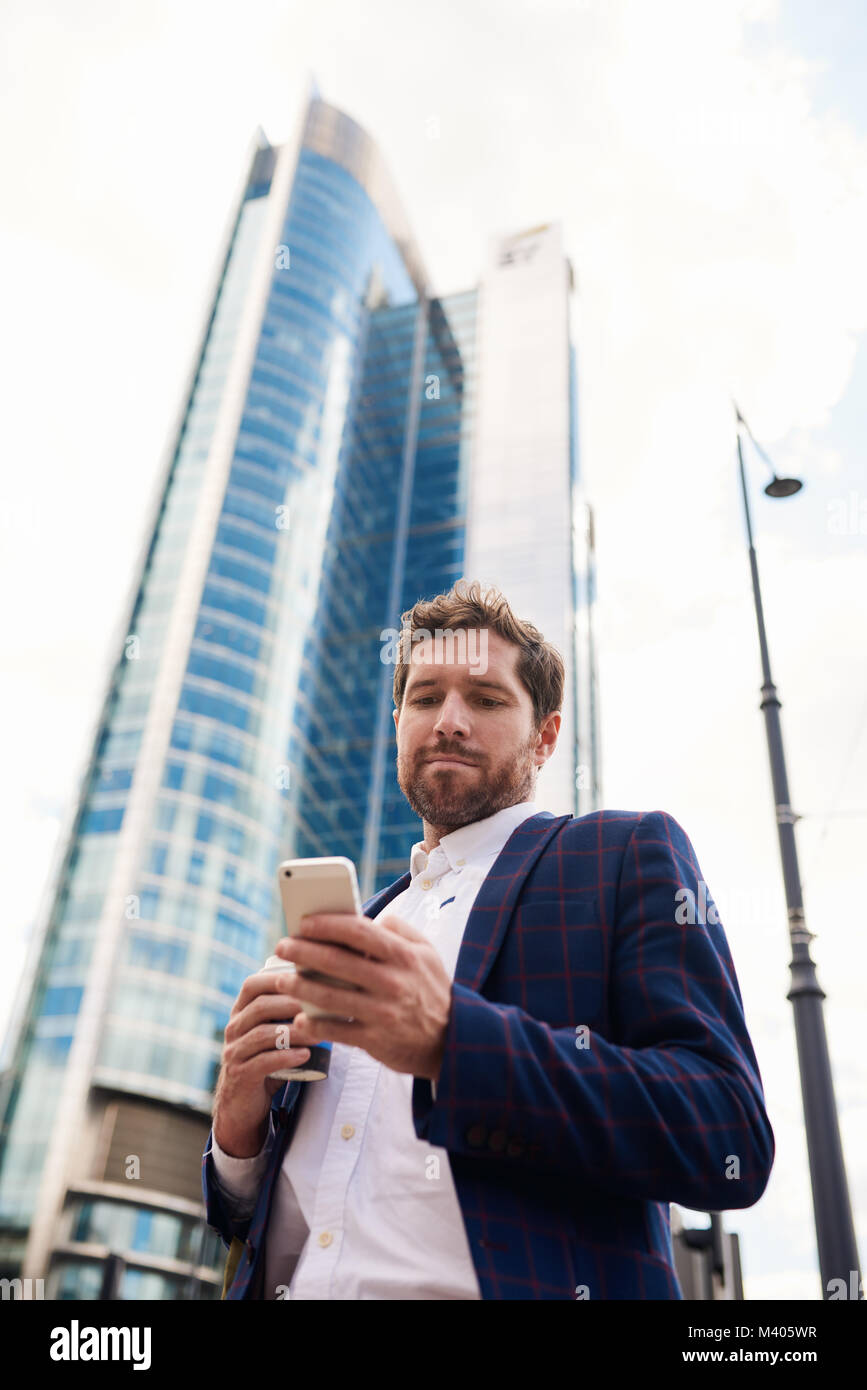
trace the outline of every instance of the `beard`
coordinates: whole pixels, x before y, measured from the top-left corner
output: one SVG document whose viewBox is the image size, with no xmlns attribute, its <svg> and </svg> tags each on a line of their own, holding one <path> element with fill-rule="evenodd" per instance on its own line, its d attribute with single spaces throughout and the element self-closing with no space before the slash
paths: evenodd
<svg viewBox="0 0 867 1390">
<path fill-rule="evenodd" d="M 414 812 L 429 825 L 441 831 L 456 829 L 493 815 L 501 809 L 534 798 L 537 770 L 534 757 L 537 734 L 535 729 L 527 742 L 512 755 L 492 769 L 474 760 L 471 769 L 432 767 L 429 762 L 430 754 L 426 752 L 410 760 L 398 751 L 397 776 L 400 788 Z M 462 749 L 442 749 L 444 756 L 463 757 Z"/>
</svg>

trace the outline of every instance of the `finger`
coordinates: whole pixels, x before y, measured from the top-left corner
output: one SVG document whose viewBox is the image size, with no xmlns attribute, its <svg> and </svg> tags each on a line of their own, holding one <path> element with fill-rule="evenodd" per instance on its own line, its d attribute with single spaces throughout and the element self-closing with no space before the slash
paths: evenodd
<svg viewBox="0 0 867 1390">
<path fill-rule="evenodd" d="M 263 1081 L 267 1083 L 274 1081 L 275 1085 L 271 1090 L 272 1096 L 275 1089 L 285 1084 L 286 1078 L 272 1076 L 274 1072 L 288 1070 L 303 1066 L 310 1061 L 312 1047 L 308 1045 L 303 1048 L 278 1049 L 258 1054 L 256 1058 L 246 1064 L 252 1070 L 251 1075 L 260 1075 Z"/>
<path fill-rule="evenodd" d="M 301 937 L 344 945 L 374 959 L 387 961 L 395 958 L 398 932 L 384 928 L 380 923 L 365 917 L 346 913 L 340 914 L 323 913 L 306 916 L 301 919 Z M 288 938 L 284 938 L 276 947 L 277 954 L 284 955 L 286 950 L 280 948 Z M 410 933 L 415 930 L 406 924 Z M 418 940 L 427 939 L 419 935 Z"/>
<path fill-rule="evenodd" d="M 230 1014 L 237 1016 L 245 1010 L 247 1006 L 261 995 L 276 993 L 276 981 L 282 977 L 282 972 L 257 972 L 247 977 L 243 982 Z M 287 965 L 287 970 L 291 971 L 291 965 Z"/>
<path fill-rule="evenodd" d="M 259 1054 L 260 1058 L 268 1058 L 270 1062 L 275 1056 L 279 1059 L 278 1064 L 281 1068 L 298 1066 L 309 1060 L 312 1048 L 316 1043 L 283 1048 L 279 1047 L 266 1053 Z"/>
<path fill-rule="evenodd" d="M 310 1018 L 303 1013 L 298 1017 L 304 1019 L 305 1032 L 311 1033 L 314 1046 L 326 1041 L 346 1043 L 350 1045 L 363 1047 L 371 1031 L 362 1021 L 356 1018 Z"/>
<path fill-rule="evenodd" d="M 281 1025 L 276 1025 L 277 1031 L 275 1035 L 277 1046 L 311 1047 L 323 1041 L 322 1036 L 313 1034 L 310 1026 L 311 1020 L 307 1014 L 298 1006 L 290 1023 L 281 1026 L 286 1029 L 285 1034 L 280 1032 Z"/>
<path fill-rule="evenodd" d="M 311 913 L 300 918 L 298 932 L 291 937 L 284 937 L 278 945 L 277 953 L 282 954 L 278 947 L 290 940 L 318 937 L 321 941 L 340 945 L 346 950 L 365 956 L 369 953 L 365 948 L 369 944 L 368 931 L 373 924 L 371 920 L 359 914 L 342 912 L 340 913 Z M 325 922 L 327 926 L 324 932 L 317 928 L 318 922 Z"/>
<path fill-rule="evenodd" d="M 287 1038 L 276 1036 L 273 1051 L 286 1059 L 285 1066 L 297 1066 L 301 1062 L 306 1062 L 311 1051 L 320 1042 L 322 1038 L 310 1038 L 296 1037 L 294 1026 L 292 1032 L 292 1042 Z M 271 1052 L 268 1052 L 267 1056 L 271 1056 Z"/>
<path fill-rule="evenodd" d="M 284 1058 L 288 1053 L 301 1047 L 307 1048 L 314 1044 L 309 1034 L 296 1029 L 295 1020 L 291 1022 L 276 1022 L 260 1025 L 248 1032 L 231 1044 L 231 1062 L 236 1065 L 254 1060 L 258 1061 L 276 1051 Z"/>
<path fill-rule="evenodd" d="M 287 970 L 288 972 L 271 975 L 268 989 L 252 995 L 249 1001 L 240 1011 L 231 1013 L 226 1027 L 225 1034 L 228 1040 L 236 1039 L 262 1023 L 273 1019 L 278 1021 L 287 1019 L 286 1004 L 286 994 L 276 985 L 279 978 L 294 983 L 295 971 Z"/>
<path fill-rule="evenodd" d="M 343 946 L 330 944 L 299 937 L 287 939 L 281 954 L 301 968 L 321 972 L 356 985 L 373 993 L 382 993 L 384 983 L 383 972 L 387 967 L 383 962 L 366 960 Z"/>
<path fill-rule="evenodd" d="M 307 979 L 299 979 L 294 986 L 299 993 L 288 997 L 288 1007 L 296 1012 L 296 1020 L 303 1013 L 305 1006 L 310 1004 L 323 1009 L 341 1019 L 353 1017 L 367 1023 L 375 1021 L 379 1010 L 376 1002 L 369 994 L 345 990 Z M 307 1016 L 311 1024 L 315 1024 L 320 1020 Z"/>
</svg>

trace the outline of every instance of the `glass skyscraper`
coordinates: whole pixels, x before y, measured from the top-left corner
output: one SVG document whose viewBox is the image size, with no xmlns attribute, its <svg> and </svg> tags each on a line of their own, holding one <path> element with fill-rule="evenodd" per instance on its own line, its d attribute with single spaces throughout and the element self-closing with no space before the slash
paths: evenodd
<svg viewBox="0 0 867 1390">
<path fill-rule="evenodd" d="M 313 89 L 293 139 L 278 147 L 256 135 L 224 241 L 210 306 L 182 401 L 77 805 L 67 827 L 7 1036 L 0 1075 L 0 1277 L 43 1279 L 47 1299 L 98 1298 L 109 1286 L 125 1299 L 218 1298 L 225 1250 L 204 1224 L 199 1172 L 229 1010 L 245 977 L 259 968 L 282 932 L 275 869 L 285 857 L 341 854 L 357 864 L 363 901 L 403 872 L 420 827 L 397 785 L 391 691 L 394 668 L 382 660 L 384 634 L 417 599 L 445 591 L 462 575 L 502 588 L 517 614 L 536 623 L 567 660 L 567 696 L 557 753 L 540 775 L 538 800 L 547 810 L 582 813 L 600 804 L 592 630 L 593 580 L 592 517 L 579 486 L 575 357 L 570 326 L 572 274 L 556 223 L 494 240 L 477 287 L 437 299 L 380 155 L 368 134 Z"/>
</svg>

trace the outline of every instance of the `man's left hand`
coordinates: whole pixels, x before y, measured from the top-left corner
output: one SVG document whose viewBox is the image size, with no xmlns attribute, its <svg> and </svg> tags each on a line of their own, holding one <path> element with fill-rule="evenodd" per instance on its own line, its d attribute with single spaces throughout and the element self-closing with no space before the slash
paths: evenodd
<svg viewBox="0 0 867 1390">
<path fill-rule="evenodd" d="M 348 991 L 293 975 L 280 984 L 295 1015 L 291 1028 L 292 1046 L 311 1045 L 327 1040 L 358 1046 L 391 1070 L 436 1081 L 439 1077 L 451 1007 L 451 981 L 433 944 L 413 927 L 393 914 L 375 920 L 348 913 L 312 914 L 301 919 L 302 936 L 284 937 L 277 944 L 275 953 L 301 968 L 319 971 L 360 987 L 360 991 Z M 341 1016 L 336 1019 L 311 1018 L 303 1012 L 305 1001 Z"/>
</svg>

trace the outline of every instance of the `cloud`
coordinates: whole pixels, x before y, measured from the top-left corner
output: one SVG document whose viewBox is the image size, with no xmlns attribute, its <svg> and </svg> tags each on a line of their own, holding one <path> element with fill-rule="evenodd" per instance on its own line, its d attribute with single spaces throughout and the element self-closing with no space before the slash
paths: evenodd
<svg viewBox="0 0 867 1390">
<path fill-rule="evenodd" d="M 849 382 L 867 319 L 865 134 L 815 107 L 816 65 L 778 39 L 779 4 L 625 0 L 443 4 L 426 11 L 395 0 L 288 8 L 277 0 L 190 4 L 7 5 L 0 22 L 10 72 L 0 96 L 7 159 L 0 271 L 6 326 L 4 453 L 15 465 L 0 501 L 4 545 L 0 582 L 14 598 L 2 632 L 12 713 L 4 722 L 5 842 L 16 845 L 3 936 L 14 957 L 35 914 L 61 806 L 69 802 L 179 389 L 196 339 L 214 256 L 255 124 L 277 141 L 291 134 L 308 71 L 315 71 L 326 98 L 355 115 L 381 145 L 438 290 L 475 285 L 489 237 L 558 217 L 576 273 L 581 459 L 597 519 L 603 773 L 607 804 L 670 809 L 692 837 L 730 938 L 779 1143 L 778 1167 L 763 1201 L 726 1223 L 741 1232 L 749 1297 L 817 1297 L 814 1240 L 787 975 L 786 921 L 759 697 L 760 675 L 734 456 L 732 394 L 779 468 L 806 477 L 804 493 L 779 506 L 761 498 L 762 463 L 748 458 L 766 608 L 795 804 L 808 914 L 823 983 L 853 1192 L 863 1228 L 867 1181 L 862 1162 L 864 1077 L 855 992 L 867 962 L 859 915 L 863 820 L 824 819 L 851 758 L 840 806 L 863 809 L 867 746 L 852 744 L 867 681 L 862 627 L 867 560 L 864 537 L 829 532 L 827 501 L 863 489 L 862 441 L 829 440 L 828 423 Z"/>
</svg>

